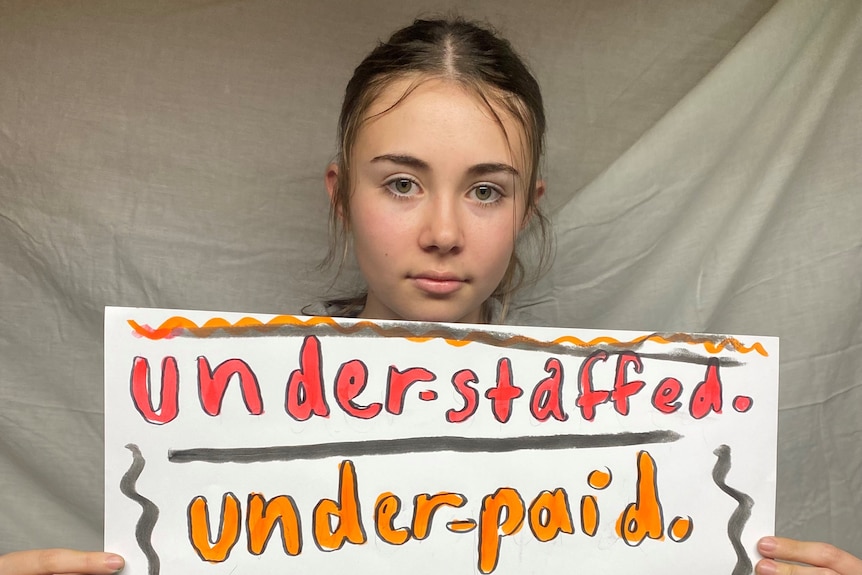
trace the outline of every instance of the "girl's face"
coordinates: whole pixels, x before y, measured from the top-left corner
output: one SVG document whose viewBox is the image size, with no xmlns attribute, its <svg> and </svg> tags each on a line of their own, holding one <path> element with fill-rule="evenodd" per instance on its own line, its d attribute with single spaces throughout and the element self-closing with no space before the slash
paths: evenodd
<svg viewBox="0 0 862 575">
<path fill-rule="evenodd" d="M 481 323 L 481 306 L 497 288 L 509 265 L 517 237 L 525 222 L 524 156 L 523 130 L 513 118 L 501 108 L 493 108 L 503 123 L 503 129 L 482 101 L 456 83 L 438 79 L 427 79 L 393 107 L 412 83 L 409 78 L 390 85 L 373 104 L 357 136 L 352 155 L 349 225 L 358 264 L 368 286 L 367 302 L 361 316 L 369 318 Z M 332 195 L 337 177 L 337 166 L 332 164 L 327 173 L 327 187 Z"/>
</svg>

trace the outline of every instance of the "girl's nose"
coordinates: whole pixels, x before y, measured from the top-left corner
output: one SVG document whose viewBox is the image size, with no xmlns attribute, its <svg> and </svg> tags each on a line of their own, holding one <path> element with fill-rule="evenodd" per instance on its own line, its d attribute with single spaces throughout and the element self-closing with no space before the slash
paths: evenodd
<svg viewBox="0 0 862 575">
<path fill-rule="evenodd" d="M 419 241 L 422 248 L 428 251 L 436 251 L 442 253 L 457 252 L 463 248 L 464 237 L 462 224 L 459 212 L 457 199 L 439 194 L 434 194 L 428 200 L 424 208 L 422 227 L 420 232 Z"/>
</svg>

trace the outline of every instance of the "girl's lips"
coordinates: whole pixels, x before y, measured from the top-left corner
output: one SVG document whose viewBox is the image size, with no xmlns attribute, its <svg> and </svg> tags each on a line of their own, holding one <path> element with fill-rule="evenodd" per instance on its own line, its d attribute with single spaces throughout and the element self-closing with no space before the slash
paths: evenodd
<svg viewBox="0 0 862 575">
<path fill-rule="evenodd" d="M 465 280 L 452 276 L 420 275 L 422 276 L 412 276 L 410 279 L 417 288 L 427 293 L 435 295 L 449 295 L 459 290 L 466 284 Z"/>
</svg>

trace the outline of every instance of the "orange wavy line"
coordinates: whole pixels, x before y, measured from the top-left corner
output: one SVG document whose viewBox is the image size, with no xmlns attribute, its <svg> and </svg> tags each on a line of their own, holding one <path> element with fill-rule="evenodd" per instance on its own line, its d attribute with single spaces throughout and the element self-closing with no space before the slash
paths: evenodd
<svg viewBox="0 0 862 575">
<path fill-rule="evenodd" d="M 289 315 L 278 315 L 265 323 L 253 317 L 244 317 L 231 324 L 228 320 L 218 317 L 210 318 L 201 326 L 183 316 L 174 316 L 164 321 L 158 328 L 142 325 L 129 318 L 128 323 L 139 336 L 152 340 L 169 339 L 187 331 L 201 337 L 207 337 L 213 330 L 230 328 L 241 334 L 246 331 L 268 332 L 282 326 L 310 327 L 324 324 L 341 333 L 351 334 L 368 328 L 379 335 L 396 335 L 420 343 L 435 339 L 444 339 L 450 346 L 461 347 L 473 342 L 495 340 L 499 344 L 507 346 L 523 343 L 544 347 L 566 344 L 582 347 L 594 347 L 602 343 L 616 347 L 628 347 L 650 341 L 662 344 L 681 343 L 689 345 L 702 345 L 707 352 L 715 354 L 725 349 L 729 349 L 745 354 L 753 352 L 768 358 L 768 353 L 760 342 L 747 346 L 735 338 L 726 337 L 717 342 L 707 337 L 678 333 L 670 335 L 650 334 L 639 336 L 629 341 L 622 341 L 609 336 L 600 336 L 588 341 L 569 335 L 562 336 L 551 341 L 543 341 L 523 336 L 514 336 L 502 341 L 487 332 L 475 331 L 460 339 L 455 339 L 434 334 L 415 334 L 402 327 L 385 328 L 371 321 L 360 321 L 350 325 L 342 325 L 328 317 L 312 317 L 304 319 Z"/>
</svg>

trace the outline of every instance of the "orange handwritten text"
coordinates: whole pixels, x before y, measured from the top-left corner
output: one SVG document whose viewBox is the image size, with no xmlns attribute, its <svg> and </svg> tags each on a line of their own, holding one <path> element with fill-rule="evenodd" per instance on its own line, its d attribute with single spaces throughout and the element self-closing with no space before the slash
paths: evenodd
<svg viewBox="0 0 862 575">
<path fill-rule="evenodd" d="M 574 519 L 567 490 L 561 487 L 541 491 L 527 504 L 520 491 L 511 487 L 501 487 L 477 501 L 478 508 L 471 512 L 467 496 L 453 492 L 423 493 L 414 496 L 412 518 L 399 521 L 402 499 L 390 491 L 377 495 L 372 521 L 378 541 L 398 547 L 432 537 L 435 516 L 446 513 L 446 531 L 457 535 L 475 532 L 478 543 L 475 560 L 478 571 L 485 574 L 492 573 L 499 566 L 506 538 L 517 537 L 525 525 L 535 542 L 546 543 L 562 537 L 595 537 L 601 524 L 598 497 L 594 494 L 584 495 L 576 512 L 581 516 L 579 523 Z M 615 526 L 616 535 L 630 546 L 639 546 L 647 540 L 683 542 L 692 534 L 694 525 L 690 516 L 676 516 L 666 525 L 659 495 L 657 463 L 647 451 L 639 451 L 636 456 L 637 478 L 633 499 L 618 516 Z M 359 481 L 354 462 L 344 459 L 338 466 L 338 491 L 335 499 L 321 498 L 311 511 L 313 543 L 322 552 L 334 552 L 346 545 L 365 545 L 368 541 L 364 524 L 369 520 L 361 513 Z M 250 493 L 245 511 L 248 553 L 261 556 L 276 532 L 280 533 L 281 549 L 285 556 L 296 556 L 302 552 L 301 515 L 292 497 L 282 494 L 268 500 L 260 493 Z M 188 530 L 190 543 L 202 561 L 216 563 L 226 561 L 238 540 L 243 524 L 239 499 L 232 493 L 225 493 L 222 500 L 218 526 L 210 525 L 208 503 L 203 496 L 196 496 L 188 506 Z M 610 469 L 595 469 L 587 475 L 586 484 L 595 491 L 602 491 L 614 481 Z"/>
</svg>

